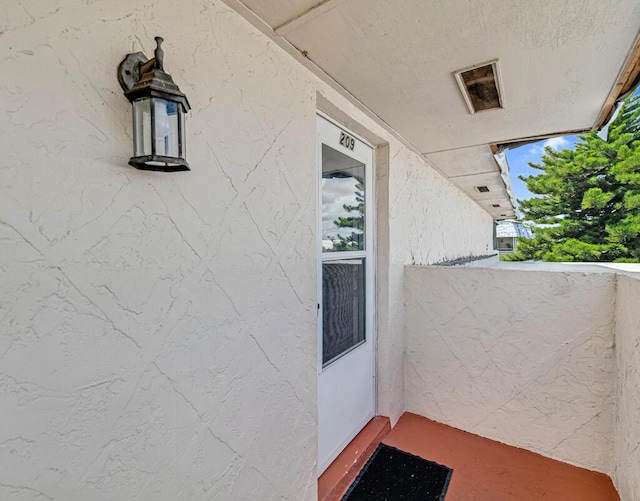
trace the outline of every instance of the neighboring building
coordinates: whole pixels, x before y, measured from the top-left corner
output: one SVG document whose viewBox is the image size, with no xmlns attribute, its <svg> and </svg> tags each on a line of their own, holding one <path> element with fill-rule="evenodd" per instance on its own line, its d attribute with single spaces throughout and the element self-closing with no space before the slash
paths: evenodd
<svg viewBox="0 0 640 501">
<path fill-rule="evenodd" d="M 533 238 L 533 233 L 531 228 L 523 224 L 522 222 L 505 220 L 496 222 L 496 237 L 497 249 L 501 255 L 502 254 L 513 253 L 516 249 L 519 238 Z"/>
<path fill-rule="evenodd" d="M 405 321 L 405 267 L 493 255 L 495 220 L 515 217 L 506 164 L 495 161 L 505 144 L 601 126 L 637 73 L 640 3 L 636 0 L 547 0 L 543 2 L 437 2 L 370 0 L 182 0 L 110 0 L 4 1 L 0 25 L 0 357 L 0 500 L 315 500 L 317 477 L 373 415 L 389 416 L 393 425 L 407 409 L 406 382 L 414 371 L 407 361 Z M 137 170 L 127 165 L 133 149 L 132 108 L 117 79 L 117 68 L 127 53 L 142 52 L 153 58 L 154 35 L 164 36 L 164 68 L 187 96 L 192 108 L 186 119 L 186 158 L 192 171 L 171 173 Z M 141 127 L 136 148 L 170 146 L 174 109 L 149 107 L 138 115 L 154 117 L 158 143 Z M 470 393 L 469 416 L 482 392 Z"/>
</svg>

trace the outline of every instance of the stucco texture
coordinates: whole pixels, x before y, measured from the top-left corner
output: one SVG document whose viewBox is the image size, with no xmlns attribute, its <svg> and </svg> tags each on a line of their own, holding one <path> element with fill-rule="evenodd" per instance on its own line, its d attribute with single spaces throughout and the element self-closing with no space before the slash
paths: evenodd
<svg viewBox="0 0 640 501">
<path fill-rule="evenodd" d="M 640 302 L 640 279 L 619 275 L 617 283 L 616 319 L 615 333 L 617 368 L 617 411 L 615 449 L 616 459 L 616 469 L 614 480 L 623 501 L 640 501 L 640 313 L 638 309 Z"/>
<path fill-rule="evenodd" d="M 209 2 L 66 2 L 4 2 L 1 31 L 2 73 L 0 95 L 2 151 L 0 209 L 0 329 L 2 336 L 0 375 L 0 500 L 52 499 L 84 500 L 312 499 L 315 495 L 316 429 L 316 259 L 314 90 L 302 71 L 255 33 L 233 12 Z M 138 172 L 126 165 L 131 152 L 131 111 L 116 79 L 116 66 L 128 51 L 152 52 L 154 35 L 165 35 L 165 66 L 194 105 L 187 122 L 190 173 L 168 174 Z"/>
<path fill-rule="evenodd" d="M 379 239 L 388 254 L 386 311 L 388 321 L 379 334 L 378 403 L 381 413 L 397 415 L 404 410 L 403 371 L 403 264 L 483 254 L 491 241 L 490 217 L 366 114 L 322 82 L 227 7 L 215 1 L 132 1 L 3 1 L 0 19 L 0 137 L 3 145 L 0 172 L 0 499 L 11 501 L 58 499 L 85 501 L 142 499 L 167 500 L 311 500 L 316 498 L 317 415 L 316 392 L 316 100 L 319 92 L 389 146 L 388 199 L 381 217 L 390 223 Z M 174 174 L 139 172 L 126 165 L 131 152 L 131 110 L 116 80 L 116 67 L 127 52 L 152 52 L 154 35 L 165 36 L 165 66 L 194 106 L 187 120 L 187 156 L 193 172 Z"/>
<path fill-rule="evenodd" d="M 461 429 L 607 474 L 613 474 L 614 462 L 615 362 L 613 336 L 615 273 L 569 273 L 504 270 L 460 267 L 408 267 L 406 273 L 406 406 L 408 410 Z"/>
<path fill-rule="evenodd" d="M 456 196 L 449 182 L 431 169 L 427 168 L 416 154 L 392 143 L 390 150 L 388 179 L 382 178 L 379 183 L 388 183 L 388 212 L 384 206 L 384 196 L 379 197 L 381 219 L 388 213 L 388 241 L 384 235 L 378 241 L 379 256 L 381 246 L 387 245 L 388 263 L 378 275 L 379 295 L 387 291 L 388 309 L 379 308 L 379 342 L 378 357 L 387 363 L 379 366 L 379 376 L 386 384 L 379 388 L 379 403 L 386 406 L 380 408 L 382 414 L 390 416 L 394 424 L 406 407 L 404 399 L 404 355 L 405 347 L 404 324 L 405 320 L 404 295 L 405 265 L 435 263 L 463 257 L 485 255 L 492 250 L 492 219 L 486 212 L 477 210 L 475 203 L 465 197 Z"/>
</svg>

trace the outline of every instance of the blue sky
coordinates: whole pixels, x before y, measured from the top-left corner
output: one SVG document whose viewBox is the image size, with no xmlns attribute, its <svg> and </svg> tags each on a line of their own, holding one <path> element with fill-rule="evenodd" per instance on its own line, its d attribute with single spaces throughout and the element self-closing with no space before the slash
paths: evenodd
<svg viewBox="0 0 640 501">
<path fill-rule="evenodd" d="M 519 175 L 527 176 L 540 174 L 542 172 L 528 167 L 528 162 L 539 163 L 544 153 L 544 147 L 549 146 L 559 151 L 568 148 L 573 149 L 575 144 L 580 139 L 576 136 L 562 136 L 543 140 L 514 149 L 506 150 L 506 154 L 510 169 L 513 188 L 515 196 L 518 200 L 528 199 L 534 196 L 527 189 L 525 183 L 518 178 Z"/>
</svg>

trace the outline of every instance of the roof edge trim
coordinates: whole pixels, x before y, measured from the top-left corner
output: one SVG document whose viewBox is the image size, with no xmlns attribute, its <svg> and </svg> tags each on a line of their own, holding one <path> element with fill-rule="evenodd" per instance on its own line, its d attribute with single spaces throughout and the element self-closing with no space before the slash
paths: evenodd
<svg viewBox="0 0 640 501">
<path fill-rule="evenodd" d="M 630 52 L 626 59 L 621 71 L 593 127 L 594 130 L 598 130 L 608 123 L 614 112 L 616 103 L 622 98 L 640 82 L 640 33 L 639 33 Z"/>
</svg>

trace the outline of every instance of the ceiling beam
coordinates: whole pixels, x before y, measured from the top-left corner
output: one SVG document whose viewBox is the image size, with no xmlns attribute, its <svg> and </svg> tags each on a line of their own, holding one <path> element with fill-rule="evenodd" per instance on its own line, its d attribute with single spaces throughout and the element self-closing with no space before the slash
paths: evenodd
<svg viewBox="0 0 640 501">
<path fill-rule="evenodd" d="M 297 15 L 274 28 L 274 31 L 279 35 L 284 36 L 288 33 L 300 27 L 314 19 L 333 9 L 341 4 L 345 3 L 348 0 L 323 0 L 302 13 Z"/>
<path fill-rule="evenodd" d="M 593 127 L 594 130 L 599 130 L 610 120 L 615 108 L 616 101 L 630 91 L 634 85 L 637 84 L 640 76 L 640 34 L 639 34 L 632 49 L 627 58 L 619 76 L 600 113 Z"/>
<path fill-rule="evenodd" d="M 448 179 L 454 179 L 471 177 L 476 176 L 496 175 L 500 175 L 501 172 L 498 170 L 494 170 L 490 171 L 474 172 L 473 173 L 448 176 Z"/>
<path fill-rule="evenodd" d="M 523 146 L 543 140 L 555 137 L 559 137 L 573 135 L 580 135 L 588 133 L 591 129 L 574 129 L 570 130 L 562 131 L 534 136 L 523 137 L 510 140 L 493 143 L 490 143 L 491 151 L 495 154 L 507 148 L 515 148 Z"/>
</svg>

